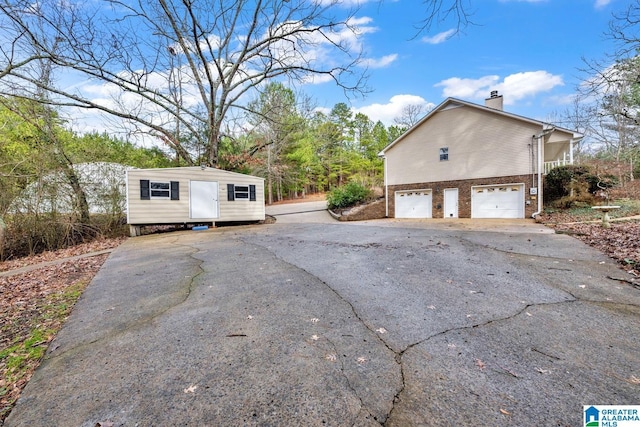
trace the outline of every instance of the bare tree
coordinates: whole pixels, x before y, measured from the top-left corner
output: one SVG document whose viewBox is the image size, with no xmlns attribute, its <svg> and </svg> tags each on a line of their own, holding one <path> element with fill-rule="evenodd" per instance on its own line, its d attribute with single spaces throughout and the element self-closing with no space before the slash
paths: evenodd
<svg viewBox="0 0 640 427">
<path fill-rule="evenodd" d="M 581 85 L 582 96 L 585 101 L 583 109 L 588 112 L 585 133 L 599 152 L 607 154 L 617 162 L 637 156 L 640 137 L 640 84 L 638 80 L 640 76 L 640 57 L 620 59 L 610 66 L 593 72 L 592 76 Z"/>
<path fill-rule="evenodd" d="M 617 42 L 617 49 L 613 54 L 614 58 L 618 59 L 636 55 L 640 46 L 640 35 L 638 32 L 638 27 L 640 24 L 640 0 L 632 0 L 623 11 L 615 14 L 609 24 L 609 28 L 607 35 L 610 39 Z"/>
<path fill-rule="evenodd" d="M 51 85 L 55 64 L 52 57 L 48 52 L 55 54 L 59 49 L 59 45 L 64 40 L 59 37 L 51 37 L 31 46 L 30 56 L 29 78 L 40 83 L 33 86 L 29 99 L 34 102 L 24 103 L 17 103 L 13 102 L 16 98 L 12 96 L 4 96 L 0 101 L 5 106 L 37 129 L 40 134 L 38 144 L 41 151 L 48 154 L 53 160 L 56 167 L 60 168 L 74 193 L 74 208 L 79 217 L 81 224 L 89 224 L 89 209 L 85 193 L 80 183 L 72 162 L 65 152 L 59 131 L 61 127 L 56 113 L 51 107 L 50 91 L 46 89 Z M 31 29 L 35 31 L 42 32 L 51 22 L 36 14 L 34 19 L 30 21 Z M 11 81 L 9 87 L 15 88 L 18 83 Z"/>
<path fill-rule="evenodd" d="M 416 27 L 419 34 L 429 30 L 434 25 L 440 23 L 451 21 L 455 22 L 457 30 L 467 25 L 472 23 L 470 19 L 472 14 L 469 0 L 422 0 L 425 7 L 425 17 Z"/>
<path fill-rule="evenodd" d="M 162 141 L 188 164 L 202 162 L 215 166 L 218 162 L 218 144 L 228 120 L 237 110 L 247 110 L 246 95 L 271 80 L 288 80 L 291 84 L 329 79 L 351 94 L 366 92 L 365 68 L 360 68 L 362 53 L 357 40 L 360 32 L 351 12 L 340 9 L 341 17 L 332 16 L 338 1 L 323 2 L 243 0 L 141 0 L 137 2 L 114 0 L 81 3 L 52 0 L 0 0 L 0 20 L 4 33 L 0 51 L 0 94 L 17 95 L 37 100 L 36 91 L 48 91 L 47 103 L 62 106 L 97 110 L 127 121 L 133 131 L 150 135 Z M 68 75 L 77 76 L 77 80 L 99 86 L 104 95 L 99 97 L 80 90 L 76 84 L 61 89 L 54 79 L 42 82 L 34 73 L 34 63 L 45 58 Z M 202 147 L 202 158 L 193 155 L 189 148 L 195 146 Z M 58 42 L 55 50 L 48 41 Z"/>
<path fill-rule="evenodd" d="M 423 104 L 410 104 L 404 106 L 401 111 L 400 116 L 394 118 L 394 124 L 402 127 L 408 129 L 417 124 L 428 111 L 431 111 Z"/>
</svg>

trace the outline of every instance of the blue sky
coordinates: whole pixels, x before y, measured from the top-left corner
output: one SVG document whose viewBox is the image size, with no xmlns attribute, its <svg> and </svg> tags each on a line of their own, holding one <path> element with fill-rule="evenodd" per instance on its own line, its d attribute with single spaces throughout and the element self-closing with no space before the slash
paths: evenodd
<svg viewBox="0 0 640 427">
<path fill-rule="evenodd" d="M 368 69 L 370 93 L 365 97 L 347 99 L 343 90 L 332 81 L 320 78 L 312 79 L 297 89 L 313 99 L 318 108 L 328 112 L 336 103 L 345 102 L 356 112 L 362 112 L 375 122 L 380 120 L 386 125 L 392 125 L 406 105 L 424 105 L 425 112 L 451 96 L 482 105 L 492 90 L 497 90 L 504 98 L 504 110 L 542 121 L 553 121 L 570 107 L 578 85 L 589 76 L 579 69 L 585 68 L 585 60 L 606 60 L 606 54 L 613 52 L 614 44 L 605 35 L 614 14 L 629 6 L 629 0 L 461 0 L 468 8 L 471 23 L 455 31 L 457 23 L 453 20 L 438 22 L 427 31 L 418 32 L 417 28 L 427 13 L 423 0 L 342 0 L 342 6 L 334 6 L 336 16 L 357 9 L 353 21 L 362 36 L 356 40 L 346 31 L 339 35 L 362 49 Z M 111 86 L 76 78 L 72 73 L 64 76 L 69 85 L 101 102 L 110 103 L 109 97 L 120 90 Z M 78 132 L 112 130 L 116 128 L 93 111 L 83 111 L 74 115 L 71 123 Z M 317 52 L 308 52 L 311 56 L 331 61 L 332 52 L 320 43 Z M 447 5 L 455 0 L 442 0 Z"/>
<path fill-rule="evenodd" d="M 346 99 L 341 90 L 328 84 L 304 87 L 303 91 L 312 96 L 320 107 L 330 109 L 336 102 L 347 102 L 354 110 L 366 113 L 372 120 L 392 124 L 405 104 L 437 105 L 448 97 L 454 97 L 482 104 L 493 89 L 503 95 L 506 111 L 541 120 L 549 119 L 554 113 L 561 113 L 567 109 L 580 81 L 588 76 L 579 69 L 586 67 L 583 59 L 600 60 L 612 51 L 613 43 L 604 36 L 613 13 L 622 11 L 629 1 L 617 0 L 469 0 L 472 25 L 468 25 L 455 35 L 455 22 L 443 22 L 417 35 L 416 26 L 426 14 L 423 2 L 405 0 L 389 1 L 372 0 L 361 4 L 356 16 L 364 34 L 361 42 L 369 62 L 369 86 L 373 91 L 363 99 Z"/>
</svg>

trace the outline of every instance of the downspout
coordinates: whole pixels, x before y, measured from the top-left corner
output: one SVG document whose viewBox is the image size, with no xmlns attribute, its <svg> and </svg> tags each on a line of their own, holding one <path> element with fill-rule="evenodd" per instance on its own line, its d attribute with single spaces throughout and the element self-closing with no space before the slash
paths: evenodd
<svg viewBox="0 0 640 427">
<path fill-rule="evenodd" d="M 385 195 L 385 217 L 389 218 L 389 206 L 388 191 L 388 187 L 387 166 L 387 160 L 386 156 L 383 156 L 383 171 L 384 175 Z"/>
<path fill-rule="evenodd" d="M 534 218 L 542 212 L 543 208 L 543 196 L 542 181 L 542 177 L 544 166 L 544 160 L 542 156 L 542 145 L 544 142 L 544 137 L 552 132 L 556 129 L 553 127 L 546 129 L 545 130 L 543 126 L 543 131 L 537 135 L 534 135 L 533 138 L 537 140 L 537 155 L 538 159 L 537 164 L 538 165 L 537 170 L 537 189 L 538 187 L 537 196 L 537 211 L 532 214 L 531 217 Z"/>
<path fill-rule="evenodd" d="M 542 181 L 542 170 L 544 166 L 542 160 L 542 146 L 541 141 L 544 136 L 544 131 L 538 135 L 534 135 L 534 137 L 537 141 L 537 186 L 538 190 L 537 195 L 537 211 L 532 214 L 531 217 L 534 218 L 541 213 L 543 208 L 542 201 L 542 193 L 541 189 Z"/>
</svg>

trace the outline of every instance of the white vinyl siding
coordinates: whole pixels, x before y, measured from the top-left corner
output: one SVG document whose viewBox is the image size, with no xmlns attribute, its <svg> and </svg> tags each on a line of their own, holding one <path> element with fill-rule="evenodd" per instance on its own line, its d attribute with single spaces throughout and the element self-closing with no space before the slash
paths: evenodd
<svg viewBox="0 0 640 427">
<path fill-rule="evenodd" d="M 264 195 L 264 180 L 258 177 L 210 168 L 190 167 L 182 168 L 150 169 L 132 169 L 127 172 L 127 192 L 128 224 L 163 224 L 186 223 L 192 221 L 190 217 L 190 202 L 189 197 L 190 181 L 205 181 L 218 182 L 218 193 L 219 213 L 218 218 L 210 218 L 216 221 L 241 221 L 264 220 L 265 216 Z M 141 200 L 140 193 L 140 180 L 147 180 L 155 182 L 165 182 L 174 181 L 179 182 L 179 200 L 157 199 Z M 243 200 L 239 202 L 227 200 L 227 183 L 243 186 L 255 185 L 256 191 L 256 201 Z"/>
<path fill-rule="evenodd" d="M 468 106 L 458 106 L 438 111 L 423 123 L 415 128 L 400 141 L 385 152 L 387 164 L 387 185 L 395 185 L 422 182 L 450 181 L 468 179 L 523 175 L 531 173 L 531 160 L 530 156 L 532 136 L 540 131 L 540 127 L 534 124 Z M 443 146 L 447 148 L 448 161 L 440 161 L 440 151 Z"/>
</svg>

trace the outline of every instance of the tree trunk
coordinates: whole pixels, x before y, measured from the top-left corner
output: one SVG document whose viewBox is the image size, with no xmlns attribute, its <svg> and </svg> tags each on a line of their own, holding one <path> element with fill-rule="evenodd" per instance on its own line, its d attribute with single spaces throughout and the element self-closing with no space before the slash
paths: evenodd
<svg viewBox="0 0 640 427">
<path fill-rule="evenodd" d="M 4 259 L 4 247 L 5 235 L 6 225 L 3 220 L 1 216 L 0 217 L 0 261 Z"/>
<path fill-rule="evenodd" d="M 267 169 L 268 201 L 268 205 L 271 205 L 273 202 L 273 185 L 272 181 L 271 160 L 271 146 L 270 144 L 267 148 Z"/>
<path fill-rule="evenodd" d="M 73 191 L 74 197 L 74 208 L 80 219 L 80 224 L 90 224 L 90 212 L 86 194 L 79 179 L 78 175 L 73 168 L 73 164 L 69 158 L 63 153 L 58 154 L 60 164 L 63 169 L 64 174 Z"/>
</svg>

